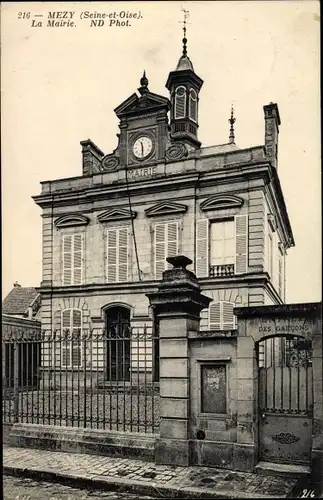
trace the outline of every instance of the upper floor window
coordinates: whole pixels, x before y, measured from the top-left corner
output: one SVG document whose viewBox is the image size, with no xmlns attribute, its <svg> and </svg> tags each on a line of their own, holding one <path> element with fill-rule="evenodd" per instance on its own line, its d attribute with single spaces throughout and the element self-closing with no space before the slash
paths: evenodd
<svg viewBox="0 0 323 500">
<path fill-rule="evenodd" d="M 218 301 L 220 302 L 211 303 L 209 307 L 209 330 L 231 330 L 236 328 L 236 317 L 233 312 L 235 305 L 234 303 L 226 301 Z"/>
<path fill-rule="evenodd" d="M 198 277 L 217 276 L 225 276 L 246 273 L 248 268 L 248 215 L 238 215 L 231 219 L 210 222 L 209 219 L 202 219 L 197 221 L 196 236 L 196 273 Z"/>
<path fill-rule="evenodd" d="M 78 309 L 64 309 L 62 313 L 61 323 L 62 327 L 63 338 L 61 350 L 61 365 L 67 368 L 80 367 L 82 363 L 82 342 L 81 338 L 82 326 L 82 311 Z"/>
<path fill-rule="evenodd" d="M 234 264 L 235 260 L 236 251 L 235 244 L 235 223 L 234 219 L 220 222 L 211 223 L 210 228 L 210 265 L 212 266 L 217 265 Z"/>
<path fill-rule="evenodd" d="M 128 282 L 128 253 L 129 249 L 128 232 L 128 227 L 119 227 L 115 228 L 107 229 L 107 280 L 109 283 L 114 282 Z"/>
<path fill-rule="evenodd" d="M 63 285 L 78 285 L 82 284 L 83 278 L 83 234 L 77 233 L 78 234 L 63 235 Z"/>
<path fill-rule="evenodd" d="M 175 95 L 175 119 L 180 118 L 184 118 L 186 113 L 186 89 L 184 86 L 180 86 L 176 88 Z"/>
<path fill-rule="evenodd" d="M 169 222 L 161 223 L 157 223 L 154 228 L 154 271 L 155 279 L 161 279 L 163 271 L 168 267 L 166 260 L 166 258 L 178 255 L 179 247 L 179 225 L 178 221 L 171 221 Z"/>
<path fill-rule="evenodd" d="M 194 89 L 190 89 L 189 96 L 189 118 L 195 122 L 197 122 L 197 94 L 195 90 Z"/>
</svg>

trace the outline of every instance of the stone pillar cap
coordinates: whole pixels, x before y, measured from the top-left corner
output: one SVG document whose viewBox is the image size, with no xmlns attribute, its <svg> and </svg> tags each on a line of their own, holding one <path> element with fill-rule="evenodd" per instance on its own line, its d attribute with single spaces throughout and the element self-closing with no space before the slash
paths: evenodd
<svg viewBox="0 0 323 500">
<path fill-rule="evenodd" d="M 192 260 L 189 258 L 183 255 L 177 255 L 179 256 L 169 257 L 165 260 L 170 264 L 173 265 L 174 268 L 178 268 L 185 269 L 188 265 L 192 264 Z"/>
</svg>

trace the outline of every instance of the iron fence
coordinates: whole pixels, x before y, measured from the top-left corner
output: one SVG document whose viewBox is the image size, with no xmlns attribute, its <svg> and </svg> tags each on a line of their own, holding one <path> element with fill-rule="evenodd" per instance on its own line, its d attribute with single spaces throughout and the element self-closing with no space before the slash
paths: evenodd
<svg viewBox="0 0 323 500">
<path fill-rule="evenodd" d="M 20 422 L 149 433 L 159 432 L 159 338 L 150 325 L 140 328 L 125 326 L 118 328 L 84 330 L 79 329 L 59 330 L 53 332 L 20 330 L 7 328 L 2 337 L 3 377 L 3 422 Z"/>
</svg>

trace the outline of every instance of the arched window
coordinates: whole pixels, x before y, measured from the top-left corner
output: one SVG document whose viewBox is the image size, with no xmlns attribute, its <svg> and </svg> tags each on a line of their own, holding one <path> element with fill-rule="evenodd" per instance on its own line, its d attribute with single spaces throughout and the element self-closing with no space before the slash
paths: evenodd
<svg viewBox="0 0 323 500">
<path fill-rule="evenodd" d="M 227 301 L 218 301 L 220 302 L 211 303 L 209 309 L 209 330 L 232 330 L 236 328 L 236 318 L 233 311 L 235 304 Z"/>
<path fill-rule="evenodd" d="M 82 343 L 81 339 L 82 325 L 82 311 L 79 309 L 66 309 L 62 311 L 61 326 L 63 340 L 61 346 L 61 367 L 71 368 L 80 367 L 82 363 Z"/>
<path fill-rule="evenodd" d="M 189 118 L 195 122 L 197 122 L 197 94 L 195 90 L 194 89 L 190 89 L 189 96 Z"/>
<path fill-rule="evenodd" d="M 180 86 L 176 88 L 175 95 L 175 119 L 181 118 L 185 118 L 186 104 L 186 89 L 184 86 Z"/>
</svg>

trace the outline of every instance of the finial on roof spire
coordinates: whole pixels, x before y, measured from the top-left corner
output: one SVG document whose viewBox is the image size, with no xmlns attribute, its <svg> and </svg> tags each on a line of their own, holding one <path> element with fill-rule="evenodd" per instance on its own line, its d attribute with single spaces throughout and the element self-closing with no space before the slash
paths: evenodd
<svg viewBox="0 0 323 500">
<path fill-rule="evenodd" d="M 231 109 L 231 115 L 229 120 L 228 120 L 230 124 L 230 128 L 229 143 L 231 144 L 235 144 L 234 124 L 236 122 L 236 118 L 234 116 L 234 109 L 232 104 Z"/>
<path fill-rule="evenodd" d="M 142 95 L 148 92 L 148 86 L 149 82 L 146 76 L 146 74 L 145 70 L 144 70 L 142 78 L 140 80 L 140 84 L 141 86 L 138 90 L 140 93 Z"/>
<path fill-rule="evenodd" d="M 142 87 L 147 87 L 149 82 L 146 76 L 146 73 L 144 69 L 143 75 L 140 81 L 140 83 Z"/>
<path fill-rule="evenodd" d="M 181 10 L 183 11 L 184 15 L 184 20 L 182 21 L 183 25 L 183 30 L 184 36 L 182 41 L 183 43 L 183 53 L 182 53 L 184 57 L 187 56 L 187 42 L 186 33 L 187 27 L 186 29 L 187 20 L 189 16 L 189 11 L 183 8 Z"/>
</svg>

